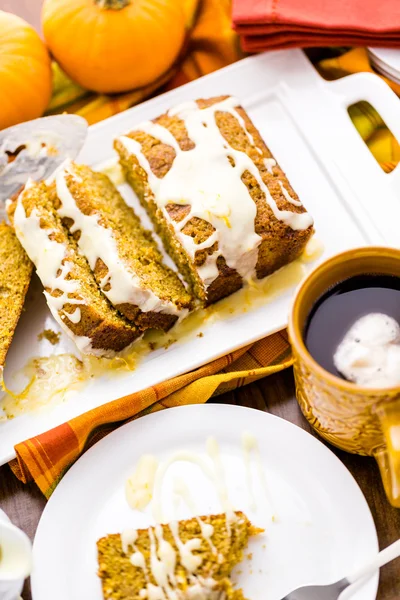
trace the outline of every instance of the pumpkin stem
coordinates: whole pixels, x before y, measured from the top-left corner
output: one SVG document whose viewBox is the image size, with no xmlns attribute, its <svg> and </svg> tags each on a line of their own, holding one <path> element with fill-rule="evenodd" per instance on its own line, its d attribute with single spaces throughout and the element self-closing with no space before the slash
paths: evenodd
<svg viewBox="0 0 400 600">
<path fill-rule="evenodd" d="M 107 10 L 109 9 L 116 10 L 120 10 L 124 8 L 130 4 L 131 0 L 94 0 L 95 3 L 99 8 Z"/>
</svg>

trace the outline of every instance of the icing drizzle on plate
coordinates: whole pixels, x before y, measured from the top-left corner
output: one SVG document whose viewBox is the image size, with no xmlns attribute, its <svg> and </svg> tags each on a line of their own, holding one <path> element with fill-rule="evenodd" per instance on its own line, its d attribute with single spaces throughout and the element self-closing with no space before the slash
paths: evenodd
<svg viewBox="0 0 400 600">
<path fill-rule="evenodd" d="M 230 501 L 225 477 L 224 466 L 217 440 L 211 436 L 206 443 L 207 456 L 185 450 L 177 451 L 161 463 L 157 463 L 156 459 L 148 454 L 141 457 L 133 475 L 127 481 L 126 486 L 127 500 L 131 507 L 143 509 L 147 507 L 144 502 L 131 504 L 132 495 L 136 498 L 144 498 L 144 491 L 157 525 L 148 528 L 150 544 L 150 570 L 143 554 L 136 545 L 138 530 L 128 529 L 121 533 L 122 552 L 130 556 L 130 563 L 143 570 L 147 588 L 142 590 L 141 597 L 151 600 L 202 600 L 219 599 L 218 591 L 213 592 L 217 582 L 211 576 L 206 580 L 196 573 L 202 562 L 202 555 L 196 552 L 201 548 L 204 541 L 208 544 L 212 553 L 216 555 L 217 563 L 221 563 L 223 556 L 217 554 L 217 550 L 213 542 L 214 527 L 200 516 L 194 516 L 199 525 L 200 537 L 195 537 L 183 543 L 180 536 L 178 520 L 174 520 L 161 527 L 160 522 L 167 523 L 162 508 L 162 492 L 164 479 L 167 472 L 176 462 L 186 462 L 197 466 L 214 486 L 222 508 L 226 516 L 226 530 L 229 538 L 232 534 L 232 526 L 239 517 L 235 513 Z M 248 488 L 252 477 L 250 470 L 251 464 L 251 454 L 255 453 L 257 473 L 268 496 L 267 483 L 261 460 L 257 439 L 248 432 L 242 434 L 242 452 Z M 181 478 L 174 477 L 173 482 L 173 494 L 183 500 L 194 514 L 198 511 L 185 481 Z M 184 567 L 190 587 L 184 591 L 179 588 L 175 571 L 178 555 L 180 564 Z M 163 528 L 169 528 L 177 550 L 166 540 Z M 257 510 L 257 504 L 253 494 L 252 509 Z"/>
</svg>

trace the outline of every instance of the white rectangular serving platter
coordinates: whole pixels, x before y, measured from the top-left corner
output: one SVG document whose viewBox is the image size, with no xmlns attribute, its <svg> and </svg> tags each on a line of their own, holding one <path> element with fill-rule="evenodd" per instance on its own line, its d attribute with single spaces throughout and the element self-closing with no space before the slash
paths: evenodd
<svg viewBox="0 0 400 600">
<path fill-rule="evenodd" d="M 346 107 L 359 100 L 366 100 L 376 107 L 396 137 L 400 140 L 400 102 L 392 91 L 376 76 L 369 74 L 356 74 L 334 82 L 324 82 L 300 49 L 268 53 L 248 58 L 179 88 L 155 98 L 90 128 L 87 141 L 77 160 L 94 166 L 113 157 L 112 139 L 143 121 L 157 116 L 172 106 L 187 100 L 231 93 L 239 98 L 315 221 L 316 236 L 325 249 L 319 260 L 349 248 L 374 244 L 400 246 L 398 227 L 400 220 L 400 169 L 385 175 L 370 153 L 349 118 Z M 100 405 L 196 368 L 233 350 L 255 341 L 285 327 L 293 291 L 292 287 L 256 309 L 201 326 L 203 337 L 196 336 L 147 355 L 134 371 L 109 378 L 104 376 L 92 379 L 85 387 L 62 403 L 19 416 L 0 423 L 0 465 L 15 457 L 14 445 L 28 438 L 43 432 Z M 33 357 L 54 353 L 73 352 L 72 343 L 64 336 L 55 348 L 46 341 L 39 343 L 37 337 L 45 328 L 59 329 L 55 324 L 46 306 L 40 286 L 35 287 L 31 291 L 8 356 L 5 377 L 6 382 Z M 139 202 L 125 184 L 121 190 L 127 201 L 136 208 Z"/>
</svg>

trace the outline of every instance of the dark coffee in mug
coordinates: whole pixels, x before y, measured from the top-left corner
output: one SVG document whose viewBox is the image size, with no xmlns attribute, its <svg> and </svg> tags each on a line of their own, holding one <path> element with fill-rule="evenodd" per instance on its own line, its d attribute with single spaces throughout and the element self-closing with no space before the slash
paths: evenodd
<svg viewBox="0 0 400 600">
<path fill-rule="evenodd" d="M 366 387 L 391 387 L 400 384 L 400 277 L 378 274 L 366 274 L 352 277 L 336 284 L 317 300 L 310 313 L 304 330 L 304 341 L 309 352 L 322 367 L 334 375 Z"/>
</svg>

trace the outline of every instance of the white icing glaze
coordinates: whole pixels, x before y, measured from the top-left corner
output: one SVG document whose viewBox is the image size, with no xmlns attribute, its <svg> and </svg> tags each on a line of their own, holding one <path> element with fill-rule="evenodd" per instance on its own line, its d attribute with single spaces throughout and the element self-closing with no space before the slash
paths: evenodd
<svg viewBox="0 0 400 600">
<path fill-rule="evenodd" d="M 278 182 L 281 188 L 283 194 L 286 200 L 292 204 L 296 206 L 302 206 L 302 203 L 299 201 L 291 197 L 287 189 L 286 189 L 281 181 Z"/>
<path fill-rule="evenodd" d="M 70 298 L 69 294 L 79 294 L 79 281 L 66 278 L 73 267 L 73 263 L 67 260 L 63 263 L 64 259 L 68 258 L 68 250 L 65 245 L 49 238 L 53 230 L 40 228 L 40 215 L 36 208 L 32 210 L 28 218 L 22 203 L 25 190 L 30 188 L 30 181 L 18 198 L 14 218 L 14 225 L 17 237 L 31 260 L 35 265 L 39 277 L 44 287 L 50 290 L 58 290 L 62 292 L 57 298 L 46 291 L 44 292 L 49 308 L 54 318 L 68 335 L 75 341 L 80 349 L 87 349 L 89 339 L 85 338 L 85 343 L 79 344 L 79 336 L 75 336 L 66 322 L 66 318 L 73 323 L 78 323 L 81 315 L 79 307 L 85 304 L 82 298 Z M 66 303 L 79 305 L 72 314 L 64 312 L 59 315 Z"/>
<path fill-rule="evenodd" d="M 139 129 L 143 132 L 148 134 L 157 139 L 164 144 L 169 145 L 174 148 L 174 149 L 177 154 L 181 151 L 178 143 L 176 139 L 170 131 L 166 128 L 158 124 L 151 121 L 147 121 L 140 124 Z"/>
<path fill-rule="evenodd" d="M 236 516 L 229 499 L 228 490 L 226 483 L 224 469 L 217 440 L 213 437 L 210 436 L 207 440 L 206 445 L 207 452 L 214 464 L 215 478 L 218 493 L 223 509 L 226 514 L 226 524 L 228 535 L 231 536 L 231 523 L 236 520 Z"/>
<path fill-rule="evenodd" d="M 163 529 L 161 525 L 157 525 L 154 529 L 149 527 L 148 531 L 150 542 L 150 555 L 151 573 L 157 585 L 147 585 L 148 598 L 167 600 L 180 600 L 182 597 L 182 593 L 177 587 L 177 582 L 175 574 L 176 563 L 177 559 L 175 551 L 171 544 L 164 539 L 163 534 Z"/>
<path fill-rule="evenodd" d="M 201 578 L 197 578 L 197 582 L 190 586 L 187 590 L 185 600 L 225 600 L 225 592 L 216 588 L 216 582 L 214 579 L 210 578 L 205 579 Z"/>
<path fill-rule="evenodd" d="M 171 465 L 178 461 L 189 462 L 198 466 L 214 485 L 216 490 L 223 510 L 226 514 L 226 524 L 228 535 L 231 536 L 231 525 L 236 519 L 236 515 L 229 500 L 228 491 L 225 479 L 224 469 L 220 455 L 217 441 L 213 438 L 207 439 L 207 451 L 212 462 L 211 465 L 199 455 L 193 452 L 183 450 L 175 453 L 163 463 L 160 464 L 155 476 L 154 489 L 152 503 L 152 511 L 154 519 L 158 522 L 165 522 L 165 519 L 162 506 L 162 489 L 164 478 Z M 212 534 L 208 528 L 203 528 L 204 522 L 201 526 L 202 536 L 209 539 L 211 545 L 211 539 Z M 177 491 L 176 487 L 174 492 L 179 494 L 179 482 Z M 184 493 L 186 501 L 188 495 Z"/>
<path fill-rule="evenodd" d="M 65 164 L 66 165 L 70 163 L 70 159 L 68 157 L 66 160 L 61 163 L 45 181 L 46 186 L 49 186 L 53 184 L 56 180 L 56 178 L 59 172 L 63 172 L 65 168 Z"/>
<path fill-rule="evenodd" d="M 133 547 L 133 552 L 129 558 L 132 565 L 143 570 L 146 578 L 146 588 L 142 589 L 141 597 L 151 600 L 223 600 L 220 592 L 214 589 L 216 582 L 211 577 L 206 579 L 195 574 L 202 562 L 202 558 L 192 553 L 201 547 L 201 539 L 195 538 L 183 543 L 179 536 L 179 526 L 178 522 L 172 522 L 169 526 L 179 552 L 181 565 L 186 569 L 191 585 L 184 591 L 178 587 L 178 580 L 175 574 L 177 559 L 177 554 L 173 546 L 164 538 L 162 526 L 150 527 L 148 533 L 150 542 L 150 573 L 143 553 L 135 546 L 138 536 L 137 530 L 129 529 L 121 533 L 121 542 L 124 553 L 128 555 L 129 547 Z M 150 574 L 156 584 L 151 583 L 150 578 Z"/>
<path fill-rule="evenodd" d="M 76 324 L 80 322 L 81 318 L 81 311 L 79 307 L 77 307 L 74 311 L 73 313 L 69 313 L 65 311 L 64 310 L 64 314 L 72 323 Z"/>
<path fill-rule="evenodd" d="M 144 312 L 153 311 L 177 315 L 182 313 L 174 303 L 161 299 L 145 286 L 139 277 L 133 273 L 120 257 L 116 240 L 112 229 L 102 226 L 100 222 L 100 215 L 97 213 L 86 215 L 80 211 L 68 187 L 66 179 L 68 173 L 79 181 L 79 177 L 74 173 L 74 167 L 71 161 L 67 161 L 62 169 L 57 171 L 56 178 L 57 195 L 62 203 L 58 211 L 60 217 L 67 217 L 75 221 L 70 229 L 72 233 L 77 231 L 81 232 L 78 242 L 79 247 L 88 261 L 90 268 L 94 270 L 97 260 L 101 259 L 108 269 L 106 276 L 101 280 L 100 285 L 101 290 L 114 306 L 126 303 L 136 305 Z"/>
<path fill-rule="evenodd" d="M 184 451 L 178 451 L 171 455 L 167 460 L 160 464 L 157 470 L 154 483 L 154 487 L 152 503 L 152 511 L 154 519 L 159 523 L 165 521 L 162 506 L 162 487 L 165 475 L 171 465 L 178 461 L 189 462 L 198 466 L 209 479 L 218 487 L 215 474 L 209 463 L 200 456 L 193 452 L 182 450 Z"/>
<path fill-rule="evenodd" d="M 175 477 L 173 483 L 173 490 L 175 495 L 182 498 L 194 516 L 198 512 L 189 489 L 183 479 Z M 217 550 L 215 546 L 212 541 L 212 537 L 214 533 L 214 528 L 211 524 L 205 523 L 199 516 L 195 516 L 200 528 L 202 537 L 206 540 L 211 550 L 215 554 L 217 554 Z"/>
<path fill-rule="evenodd" d="M 158 544 L 158 555 L 166 574 L 167 580 L 171 582 L 172 585 L 176 586 L 175 568 L 176 566 L 176 553 L 173 547 L 169 542 L 164 539 L 163 534 L 163 529 L 161 525 L 156 525 L 155 529 L 155 533 L 157 538 Z"/>
<path fill-rule="evenodd" d="M 166 600 L 166 597 L 162 588 L 151 583 L 147 583 L 147 598 L 150 600 Z"/>
<path fill-rule="evenodd" d="M 130 561 L 132 565 L 142 569 L 142 570 L 146 570 L 146 563 L 144 555 L 140 551 L 136 550 L 130 557 Z"/>
<path fill-rule="evenodd" d="M 135 543 L 138 538 L 138 534 L 137 530 L 131 529 L 127 529 L 121 533 L 121 543 L 123 551 L 127 555 L 129 551 L 129 547 L 133 547 L 133 551 L 129 558 L 132 565 L 143 570 L 145 578 L 147 583 L 149 583 L 149 575 L 145 557 L 141 551 L 136 547 Z"/>
<path fill-rule="evenodd" d="M 303 252 L 302 261 L 306 263 L 312 262 L 319 258 L 323 254 L 324 250 L 324 245 L 315 235 L 310 238 Z"/>
<path fill-rule="evenodd" d="M 229 267 L 235 269 L 246 282 L 253 276 L 258 256 L 258 248 L 262 238 L 255 233 L 256 206 L 240 176 L 248 170 L 256 180 L 276 218 L 296 230 L 307 229 L 313 222 L 309 214 L 280 210 L 261 177 L 259 170 L 247 154 L 229 147 L 216 124 L 215 115 L 219 110 L 232 114 L 244 128 L 250 143 L 255 143 L 237 110 L 238 101 L 231 97 L 201 110 L 194 101 L 185 103 L 169 111 L 170 116 L 176 115 L 184 121 L 189 137 L 196 145 L 192 150 L 182 151 L 174 137 L 167 129 L 157 124 L 146 122 L 136 129 L 145 132 L 174 148 L 176 156 L 168 173 L 162 178 L 155 177 L 139 143 L 128 137 L 123 136 L 119 139 L 128 152 L 135 155 L 140 165 L 145 171 L 157 205 L 162 209 L 166 219 L 171 223 L 179 240 L 192 260 L 197 250 L 210 247 L 218 241 L 218 249 L 209 256 L 204 264 L 197 269 L 206 287 L 218 277 L 217 257 L 223 255 Z M 193 238 L 181 232 L 187 222 L 195 216 L 211 223 L 216 230 L 203 244 L 196 245 Z M 171 203 L 190 205 L 190 213 L 179 222 L 171 221 L 165 206 Z M 234 167 L 229 163 L 228 156 L 234 160 Z"/>
<path fill-rule="evenodd" d="M 122 185 L 126 182 L 125 177 L 117 156 L 113 156 L 113 158 L 105 161 L 96 165 L 94 168 L 96 171 L 101 172 L 107 175 L 116 187 Z"/>
<path fill-rule="evenodd" d="M 193 514 L 196 514 L 198 511 L 197 507 L 195 503 L 188 487 L 185 481 L 180 477 L 174 477 L 173 482 L 173 490 L 174 494 L 182 499 Z"/>
<path fill-rule="evenodd" d="M 97 357 L 112 357 L 116 355 L 115 351 L 98 348 L 94 348 L 92 345 L 92 340 L 87 336 L 80 336 L 74 335 L 73 339 L 76 345 L 82 354 L 90 354 Z M 72 337 L 70 331 L 68 331 L 66 325 L 62 328 Z M 65 319 L 65 313 L 60 317 Z M 53 315 L 54 316 L 53 310 L 49 307 Z"/>
<path fill-rule="evenodd" d="M 253 484 L 253 479 L 251 469 L 251 451 L 253 447 L 253 438 L 246 432 L 242 434 L 242 448 L 244 461 L 245 471 L 246 486 L 249 498 L 249 506 L 250 510 L 255 511 L 257 510 L 257 504 Z"/>
<path fill-rule="evenodd" d="M 148 533 L 150 540 L 150 559 L 151 573 L 156 583 L 161 589 L 169 587 L 168 576 L 166 566 L 163 561 L 159 559 L 157 552 L 156 541 L 153 529 L 149 527 Z"/>
<path fill-rule="evenodd" d="M 268 518 L 273 521 L 277 520 L 276 514 L 274 510 L 263 466 L 257 438 L 252 434 L 244 430 L 241 437 L 242 447 L 246 458 L 247 454 L 249 463 L 251 454 L 254 454 L 255 459 L 255 463 L 259 481 L 263 490 L 264 499 L 263 500 L 263 507 L 267 514 Z M 253 488 L 251 471 L 249 469 L 249 474 L 251 485 L 251 489 Z"/>
<path fill-rule="evenodd" d="M 179 525 L 177 521 L 172 521 L 169 526 L 180 555 L 180 561 L 183 567 L 191 574 L 195 573 L 202 562 L 202 556 L 193 554 L 193 550 L 197 550 L 201 548 L 201 538 L 193 538 L 184 543 L 182 541 L 179 536 Z"/>
<path fill-rule="evenodd" d="M 214 529 L 213 525 L 204 522 L 201 518 L 197 517 L 196 518 L 200 526 L 201 532 L 202 537 L 208 542 L 214 554 L 215 552 L 216 554 L 216 549 L 214 545 L 213 544 L 211 539 L 214 533 Z"/>
<path fill-rule="evenodd" d="M 178 520 L 174 520 L 168 525 L 178 551 L 164 538 L 164 529 L 160 523 L 164 520 L 161 502 L 161 495 L 165 476 L 170 466 L 179 461 L 189 462 L 199 467 L 215 486 L 222 506 L 226 512 L 227 533 L 231 535 L 233 522 L 243 522 L 234 512 L 229 500 L 223 465 L 218 444 L 215 438 L 211 437 L 207 440 L 206 447 L 208 455 L 207 459 L 197 453 L 183 450 L 176 452 L 158 466 L 155 476 L 152 503 L 153 516 L 159 524 L 148 529 L 150 544 L 150 571 L 146 571 L 147 567 L 144 558 L 135 545 L 138 533 L 129 529 L 121 535 L 123 550 L 128 553 L 130 545 L 134 551 L 130 558 L 132 564 L 145 570 L 147 585 L 140 597 L 150 600 L 224 600 L 226 594 L 219 589 L 217 583 L 211 576 L 205 579 L 196 573 L 203 562 L 202 554 L 197 553 L 202 547 L 203 539 L 208 543 L 213 553 L 218 554 L 212 540 L 215 528 L 209 523 L 203 521 L 201 517 L 195 516 L 200 528 L 200 535 L 183 542 L 180 536 Z M 266 483 L 256 438 L 245 431 L 242 436 L 242 447 L 249 454 L 255 452 L 257 469 L 262 485 L 266 488 Z M 184 480 L 174 476 L 172 491 L 175 497 L 181 497 L 194 514 L 198 511 L 189 490 Z M 179 552 L 179 564 L 187 571 L 185 576 L 175 574 Z M 184 591 L 178 587 L 187 581 L 189 585 Z M 145 455 L 137 466 L 146 465 Z M 222 554 L 218 559 L 220 563 L 224 558 Z"/>
<path fill-rule="evenodd" d="M 273 174 L 273 169 L 276 165 L 276 160 L 273 158 L 265 158 L 264 161 L 265 166 L 270 174 Z"/>
<path fill-rule="evenodd" d="M 138 535 L 137 530 L 133 529 L 126 529 L 128 530 L 124 530 L 121 534 L 121 542 L 122 548 L 124 553 L 127 554 L 129 550 L 129 546 L 133 546 L 136 541 L 138 537 Z"/>
<path fill-rule="evenodd" d="M 52 303 L 56 310 L 61 310 L 66 303 L 83 304 L 82 300 L 70 299 L 67 294 L 78 292 L 79 286 L 78 281 L 65 279 L 72 269 L 72 263 L 68 261 L 62 264 L 63 260 L 67 257 L 67 248 L 62 244 L 48 238 L 54 231 L 40 227 L 40 215 L 34 208 L 28 218 L 22 203 L 24 191 L 17 200 L 17 205 L 14 216 L 14 224 L 17 236 L 31 260 L 35 265 L 43 286 L 52 290 L 59 289 L 63 294 L 51 299 Z"/>
<path fill-rule="evenodd" d="M 158 462 L 154 456 L 150 455 L 143 455 L 139 460 L 133 475 L 126 480 L 125 485 L 125 494 L 128 504 L 132 509 L 143 510 L 150 503 L 152 496 L 155 476 L 158 466 Z"/>
<path fill-rule="evenodd" d="M 63 293 L 56 297 L 45 290 L 44 294 L 50 311 L 53 317 L 67 335 L 73 340 L 80 351 L 84 354 L 91 354 L 97 356 L 111 356 L 115 354 L 111 351 L 93 348 L 90 337 L 75 335 L 68 325 L 68 321 L 76 325 L 80 321 L 81 315 L 80 307 L 85 305 L 85 301 L 81 298 L 69 298 L 70 293 L 79 295 L 80 287 L 79 280 L 66 278 L 73 267 L 73 262 L 66 260 L 69 255 L 69 249 L 63 244 L 49 238 L 51 234 L 57 232 L 50 229 L 44 229 L 40 227 L 40 214 L 35 207 L 28 217 L 22 204 L 24 192 L 35 184 L 30 180 L 18 198 L 14 215 L 14 225 L 17 237 L 29 257 L 36 267 L 37 273 L 44 287 L 50 290 L 58 290 Z M 71 315 L 63 310 L 64 304 L 77 305 L 75 310 Z"/>
</svg>

